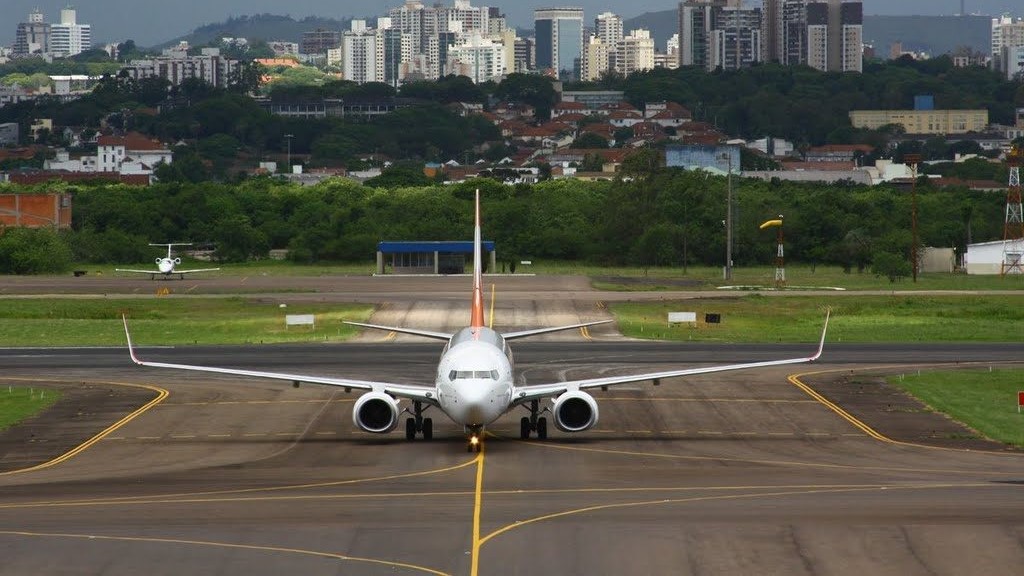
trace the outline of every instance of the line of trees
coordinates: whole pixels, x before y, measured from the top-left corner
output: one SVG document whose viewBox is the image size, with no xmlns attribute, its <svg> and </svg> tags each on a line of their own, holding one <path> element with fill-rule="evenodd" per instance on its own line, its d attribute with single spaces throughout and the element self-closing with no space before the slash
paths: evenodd
<svg viewBox="0 0 1024 576">
<path fill-rule="evenodd" d="M 630 181 L 592 182 L 561 180 L 509 187 L 486 178 L 451 186 L 375 188 L 336 178 L 307 188 L 266 177 L 230 184 L 177 182 L 137 188 L 118 184 L 64 187 L 73 192 L 73 229 L 60 236 L 70 262 L 127 263 L 149 260 L 148 242 L 174 240 L 213 243 L 218 260 L 232 262 L 266 257 L 271 248 L 289 249 L 289 257 L 296 262 L 372 261 L 379 240 L 447 240 L 471 237 L 472 190 L 482 190 L 485 234 L 497 242 L 500 257 L 575 260 L 599 264 L 649 266 L 720 265 L 723 259 L 726 179 L 704 173 L 652 167 L 640 159 L 625 168 Z M 818 185 L 734 178 L 734 258 L 737 265 L 760 265 L 774 260 L 775 243 L 757 225 L 782 213 L 785 217 L 788 261 L 840 265 L 850 270 L 864 270 L 883 253 L 907 261 L 911 245 L 909 192 L 882 186 Z M 955 189 L 933 189 L 924 178 L 917 187 L 920 245 L 965 247 L 967 243 L 1001 238 L 1006 195 Z M 11 266 L 0 260 L 4 272 L 42 272 L 47 270 Z M 7 185 L 1 192 L 34 190 Z"/>
</svg>

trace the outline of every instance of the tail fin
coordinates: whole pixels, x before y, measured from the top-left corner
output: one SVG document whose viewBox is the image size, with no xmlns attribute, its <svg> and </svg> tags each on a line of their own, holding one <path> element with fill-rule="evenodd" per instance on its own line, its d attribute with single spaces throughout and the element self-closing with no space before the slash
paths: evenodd
<svg viewBox="0 0 1024 576">
<path fill-rule="evenodd" d="M 482 248 L 480 216 L 480 198 L 479 191 L 477 188 L 475 198 L 475 215 L 473 261 L 473 285 L 470 327 L 475 328 L 484 327 L 484 304 L 482 286 Z"/>
</svg>

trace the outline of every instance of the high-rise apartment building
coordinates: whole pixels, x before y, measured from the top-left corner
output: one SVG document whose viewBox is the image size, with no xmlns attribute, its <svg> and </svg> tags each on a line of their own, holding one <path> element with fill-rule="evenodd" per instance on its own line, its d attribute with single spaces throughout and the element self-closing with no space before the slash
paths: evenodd
<svg viewBox="0 0 1024 576">
<path fill-rule="evenodd" d="M 449 48 L 447 55 L 447 73 L 467 76 L 475 83 L 480 83 L 498 79 L 506 72 L 505 47 L 500 43 L 481 37 L 479 33 L 475 33 L 463 42 Z"/>
<path fill-rule="evenodd" d="M 861 71 L 863 55 L 863 9 L 861 0 L 763 0 L 763 20 L 762 29 L 763 45 L 762 56 L 765 61 L 775 61 L 787 65 L 806 64 L 822 70 L 837 71 Z"/>
<path fill-rule="evenodd" d="M 537 9 L 534 13 L 535 19 L 536 65 L 538 69 L 550 71 L 560 79 L 567 80 L 579 79 L 581 75 L 583 48 L 583 9 L 575 7 Z"/>
<path fill-rule="evenodd" d="M 582 70 L 581 75 L 581 80 L 588 81 L 596 81 L 600 79 L 602 75 L 608 72 L 611 68 L 611 61 L 612 47 L 604 43 L 600 37 L 596 36 L 590 36 L 584 49 Z"/>
<path fill-rule="evenodd" d="M 77 24 L 76 10 L 72 8 L 61 9 L 61 23 L 50 25 L 49 53 L 55 57 L 67 57 L 75 55 L 89 49 L 91 45 L 91 24 Z"/>
<path fill-rule="evenodd" d="M 852 71 L 859 72 L 863 70 L 863 10 L 861 1 L 849 2 L 841 0 L 809 1 L 806 6 L 807 30 L 807 64 L 814 68 L 825 71 L 847 72 Z"/>
<path fill-rule="evenodd" d="M 762 8 L 745 8 L 740 0 L 687 0 L 679 4 L 678 62 L 680 66 L 698 66 L 711 70 L 716 68 L 733 69 L 750 65 L 762 60 Z"/>
<path fill-rule="evenodd" d="M 516 38 L 514 48 L 514 71 L 520 73 L 535 69 L 535 43 L 533 38 Z"/>
<path fill-rule="evenodd" d="M 1008 79 L 1013 79 L 1016 75 L 1024 73 L 1024 68 L 1020 67 L 1018 48 L 1024 47 L 1024 19 L 1019 18 L 1015 20 L 1006 14 L 1000 17 L 992 19 L 992 61 L 994 69 L 1000 72 Z"/>
<path fill-rule="evenodd" d="M 708 37 L 708 69 L 722 68 L 727 70 L 748 67 L 761 60 L 762 50 L 762 14 L 760 8 L 743 8 L 734 6 L 717 8 L 713 12 L 713 28 Z"/>
<path fill-rule="evenodd" d="M 605 44 L 609 46 L 616 46 L 619 41 L 623 39 L 623 20 L 621 16 L 610 12 L 606 12 L 598 15 L 595 19 L 595 24 L 594 33 Z"/>
<path fill-rule="evenodd" d="M 617 43 L 615 54 L 615 69 L 617 73 L 626 76 L 635 72 L 654 69 L 654 40 L 650 35 L 650 31 L 643 29 L 636 29 Z"/>
<path fill-rule="evenodd" d="M 727 0 L 686 0 L 679 3 L 678 15 L 679 19 L 679 65 L 707 67 L 709 60 L 709 37 L 713 31 L 714 9 L 724 7 L 728 4 Z"/>
<path fill-rule="evenodd" d="M 49 45 L 50 25 L 44 21 L 43 15 L 40 11 L 36 10 L 29 14 L 27 21 L 18 24 L 16 31 L 16 37 L 12 52 L 16 55 L 24 55 L 49 52 Z"/>
<path fill-rule="evenodd" d="M 305 54 L 326 54 L 329 49 L 338 48 L 341 44 L 341 33 L 336 30 L 317 29 L 312 31 L 308 31 L 303 33 L 300 45 L 300 53 Z"/>
</svg>

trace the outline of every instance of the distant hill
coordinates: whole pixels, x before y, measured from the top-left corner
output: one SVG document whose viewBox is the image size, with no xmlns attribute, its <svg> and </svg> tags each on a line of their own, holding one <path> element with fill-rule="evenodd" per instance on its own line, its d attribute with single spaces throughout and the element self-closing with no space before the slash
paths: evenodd
<svg viewBox="0 0 1024 576">
<path fill-rule="evenodd" d="M 278 40 L 300 42 L 303 32 L 319 29 L 346 30 L 350 28 L 351 18 L 341 20 L 319 17 L 308 17 L 298 20 L 286 16 L 267 14 L 234 17 L 222 22 L 208 24 L 197 28 L 190 33 L 154 47 L 158 49 L 175 45 L 184 40 L 191 45 L 204 45 L 224 37 L 241 37 L 253 42 L 259 40 L 269 41 Z"/>
<path fill-rule="evenodd" d="M 991 49 L 991 18 L 987 16 L 868 16 L 864 18 L 864 41 L 874 45 L 878 55 L 883 58 L 888 57 L 890 45 L 900 40 L 905 50 L 922 51 L 937 56 L 951 52 L 961 46 L 968 46 L 977 51 L 987 54 Z M 678 32 L 678 17 L 676 9 L 646 13 L 623 21 L 623 28 L 625 33 L 638 28 L 648 29 L 655 40 L 657 50 L 664 51 L 669 38 Z"/>
<path fill-rule="evenodd" d="M 884 58 L 888 56 L 890 46 L 900 40 L 905 50 L 923 51 L 935 56 L 951 52 L 961 46 L 968 46 L 977 51 L 989 53 L 991 41 L 990 18 L 986 16 L 869 16 L 864 18 L 864 39 L 875 46 L 877 55 Z M 299 42 L 303 32 L 319 29 L 349 30 L 351 18 L 339 20 L 330 18 L 312 17 L 296 20 L 288 16 L 260 14 L 258 15 L 233 17 L 223 22 L 208 24 L 195 29 L 191 33 L 155 47 L 161 48 L 176 44 L 183 39 L 193 45 L 204 45 L 223 37 L 244 37 L 251 41 L 262 40 L 283 40 Z M 624 32 L 640 28 L 649 30 L 656 43 L 656 50 L 664 51 L 669 38 L 678 32 L 678 14 L 676 9 L 656 12 L 648 12 L 624 21 Z M 522 29 L 519 34 L 532 35 L 532 29 Z M 367 17 L 372 22 L 375 17 Z"/>
</svg>

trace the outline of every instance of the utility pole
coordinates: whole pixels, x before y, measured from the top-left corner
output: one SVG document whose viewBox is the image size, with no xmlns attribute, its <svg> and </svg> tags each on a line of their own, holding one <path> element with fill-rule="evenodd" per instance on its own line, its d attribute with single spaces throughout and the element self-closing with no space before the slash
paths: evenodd
<svg viewBox="0 0 1024 576">
<path fill-rule="evenodd" d="M 732 152 L 731 146 L 729 150 L 719 156 L 720 159 L 726 160 L 728 168 L 727 181 L 727 210 L 725 223 L 726 227 L 726 255 L 724 277 L 725 280 L 732 280 L 732 230 L 733 226 L 732 217 Z"/>
<path fill-rule="evenodd" d="M 293 136 L 291 133 L 283 135 L 286 140 L 287 151 L 286 156 L 286 173 L 291 173 L 292 169 L 291 168 L 291 141 Z"/>
<path fill-rule="evenodd" d="M 912 236 L 911 259 L 913 282 L 917 282 L 919 267 L 919 239 L 917 217 L 917 200 L 916 193 L 917 171 L 921 156 L 917 154 L 906 154 L 903 161 L 911 167 L 912 177 L 911 189 L 912 203 Z"/>
</svg>

